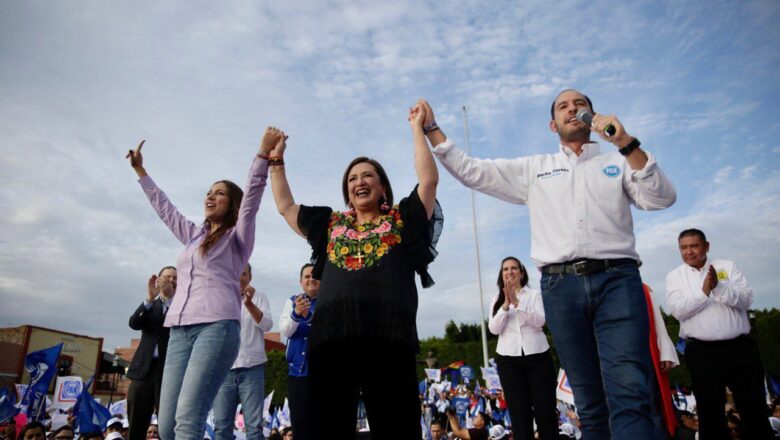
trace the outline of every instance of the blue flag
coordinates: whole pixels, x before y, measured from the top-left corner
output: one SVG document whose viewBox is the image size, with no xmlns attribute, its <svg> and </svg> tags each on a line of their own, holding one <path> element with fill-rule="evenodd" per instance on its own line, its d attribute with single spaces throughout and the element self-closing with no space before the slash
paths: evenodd
<svg viewBox="0 0 780 440">
<path fill-rule="evenodd" d="M 88 392 L 88 387 L 84 387 L 80 395 L 74 408 L 74 413 L 77 417 L 78 428 L 81 433 L 100 431 L 105 430 L 107 422 L 111 417 L 109 410 L 98 403 L 94 399 Z M 75 409 L 77 407 L 77 413 Z"/>
<path fill-rule="evenodd" d="M 776 378 L 770 375 L 768 375 L 768 376 L 770 387 L 768 387 L 771 393 L 775 396 L 780 396 L 780 381 Z"/>
<path fill-rule="evenodd" d="M 14 417 L 20 411 L 15 405 L 16 398 L 5 388 L 0 389 L 0 424 Z"/>
<path fill-rule="evenodd" d="M 29 373 L 31 378 L 26 392 L 21 405 L 27 404 L 27 416 L 30 421 L 36 421 L 45 417 L 46 396 L 52 379 L 56 376 L 57 371 L 56 366 L 63 344 L 63 342 L 52 347 L 30 353 L 25 357 L 25 367 Z"/>
</svg>

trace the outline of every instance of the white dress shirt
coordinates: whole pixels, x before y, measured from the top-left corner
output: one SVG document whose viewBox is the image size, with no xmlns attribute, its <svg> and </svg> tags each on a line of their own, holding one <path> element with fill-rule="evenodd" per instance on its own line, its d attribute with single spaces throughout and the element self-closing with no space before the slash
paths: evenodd
<svg viewBox="0 0 780 440">
<path fill-rule="evenodd" d="M 680 337 L 709 341 L 729 340 L 750 332 L 750 324 L 746 313 L 752 302 L 752 291 L 743 275 L 731 260 L 707 260 L 701 270 L 684 264 L 671 271 L 666 278 L 666 292 L 667 304 L 671 313 L 680 321 Z M 718 283 L 708 297 L 702 289 L 710 264 L 714 267 L 718 276 Z"/>
<path fill-rule="evenodd" d="M 541 353 L 550 348 L 542 328 L 545 322 L 545 317 L 541 292 L 526 285 L 517 293 L 518 305 L 510 304 L 506 311 L 500 306 L 495 315 L 490 316 L 488 324 L 491 333 L 499 336 L 496 351 L 499 355 L 508 356 L 520 356 Z M 498 299 L 498 294 L 492 299 L 490 313 L 492 314 L 493 307 Z"/>
<path fill-rule="evenodd" d="M 240 346 L 238 354 L 231 369 L 253 367 L 267 362 L 267 356 L 265 350 L 264 332 L 270 331 L 273 325 L 269 299 L 264 293 L 258 291 L 253 295 L 252 303 L 262 311 L 263 315 L 259 323 L 256 323 L 254 319 L 242 301 L 241 312 Z"/>
<path fill-rule="evenodd" d="M 531 258 L 538 267 L 583 258 L 605 259 L 622 258 L 640 259 L 635 249 L 631 203 L 643 210 L 659 210 L 670 206 L 676 201 L 676 192 L 672 182 L 663 174 L 650 152 L 645 167 L 635 171 L 614 147 L 612 153 L 599 153 L 599 143 L 584 144 L 581 156 L 577 155 L 567 147 L 560 145 L 558 153 L 536 155 L 511 159 L 471 159 L 449 139 L 434 148 L 434 153 L 446 169 L 458 180 L 466 186 L 511 203 L 525 204 L 529 207 L 531 231 Z"/>
</svg>

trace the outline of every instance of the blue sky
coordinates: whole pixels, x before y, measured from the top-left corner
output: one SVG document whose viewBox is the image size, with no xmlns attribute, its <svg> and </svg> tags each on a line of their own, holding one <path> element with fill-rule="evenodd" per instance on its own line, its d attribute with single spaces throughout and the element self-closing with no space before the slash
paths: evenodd
<svg viewBox="0 0 780 440">
<path fill-rule="evenodd" d="M 106 349 L 127 344 L 135 334 L 125 322 L 143 297 L 147 277 L 174 261 L 181 248 L 149 206 L 122 154 L 143 139 L 147 170 L 186 216 L 201 221 L 203 196 L 212 182 L 226 177 L 242 184 L 264 128 L 272 123 L 290 134 L 286 163 L 297 202 L 341 207 L 340 177 L 346 164 L 357 155 L 370 155 L 385 164 L 397 195 L 409 193 L 415 182 L 407 108 L 421 96 L 429 99 L 446 134 L 464 145 L 462 106 L 468 107 L 472 154 L 481 157 L 506 157 L 555 151 L 558 138 L 547 129 L 550 104 L 559 91 L 572 86 L 590 95 L 598 112 L 615 114 L 656 158 L 678 188 L 678 202 L 668 210 L 634 215 L 643 275 L 663 305 L 664 275 L 680 263 L 675 235 L 687 226 L 703 228 L 712 243 L 711 256 L 736 260 L 754 288 L 754 307 L 777 307 L 780 282 L 773 276 L 780 251 L 780 122 L 776 119 L 780 62 L 780 2 L 768 1 L 505 2 L 448 1 L 250 2 L 51 2 L 0 2 L 0 200 L 6 212 L 0 219 L 0 326 L 35 324 L 106 338 Z M 448 319 L 476 322 L 480 317 L 469 192 L 443 171 L 438 193 L 446 218 L 437 260 L 430 267 L 437 286 L 421 291 L 418 321 L 421 337 L 441 335 Z M 253 263 L 256 287 L 269 295 L 276 319 L 286 298 L 297 291 L 297 270 L 310 253 L 305 242 L 292 233 L 275 210 L 269 189 L 260 210 Z M 529 263 L 528 209 L 480 195 L 476 197 L 486 303 L 493 295 L 499 261 L 512 254 Z M 532 285 L 538 286 L 539 273 L 532 273 Z"/>
</svg>

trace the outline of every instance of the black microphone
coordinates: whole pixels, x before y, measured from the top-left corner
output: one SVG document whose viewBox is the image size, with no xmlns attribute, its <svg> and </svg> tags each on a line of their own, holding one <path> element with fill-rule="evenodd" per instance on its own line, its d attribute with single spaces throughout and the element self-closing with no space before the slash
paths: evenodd
<svg viewBox="0 0 780 440">
<path fill-rule="evenodd" d="M 576 114 L 576 118 L 581 121 L 592 127 L 593 115 L 584 108 L 579 108 Z M 614 135 L 616 131 L 615 127 L 611 124 L 608 124 L 603 133 L 608 137 Z"/>
</svg>

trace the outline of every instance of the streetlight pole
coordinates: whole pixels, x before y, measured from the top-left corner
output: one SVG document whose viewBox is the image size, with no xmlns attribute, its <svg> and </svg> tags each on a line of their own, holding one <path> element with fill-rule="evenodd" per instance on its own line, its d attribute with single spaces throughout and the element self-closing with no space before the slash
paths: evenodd
<svg viewBox="0 0 780 440">
<path fill-rule="evenodd" d="M 483 361 L 485 369 L 489 366 L 488 361 L 487 334 L 485 322 L 485 314 L 482 283 L 480 255 L 478 235 L 477 219 L 476 214 L 474 189 L 470 189 L 473 221 L 473 229 L 475 241 L 477 271 L 479 292 L 480 308 L 480 321 L 483 355 Z M 462 107 L 463 112 L 464 126 L 467 154 L 470 155 L 470 145 L 466 105 Z"/>
</svg>

